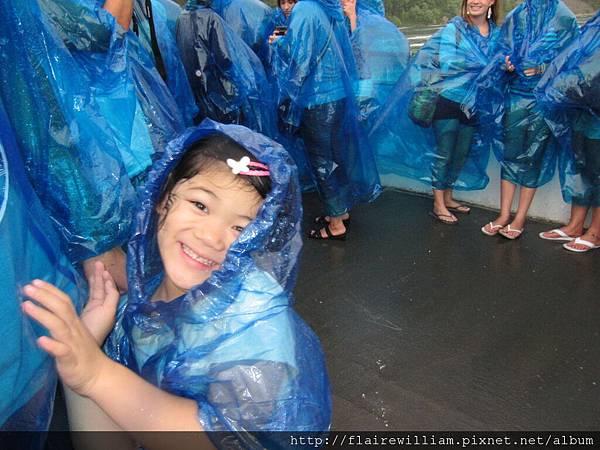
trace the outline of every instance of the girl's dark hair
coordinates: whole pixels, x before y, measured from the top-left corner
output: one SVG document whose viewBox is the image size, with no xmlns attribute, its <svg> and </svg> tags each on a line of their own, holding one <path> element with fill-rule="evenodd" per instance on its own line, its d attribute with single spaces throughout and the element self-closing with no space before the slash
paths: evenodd
<svg viewBox="0 0 600 450">
<path fill-rule="evenodd" d="M 277 0 L 277 4 L 280 9 L 281 7 L 281 0 Z M 294 3 L 296 3 L 299 1 L 297 0 L 290 0 Z"/>
<path fill-rule="evenodd" d="M 244 156 L 249 157 L 251 161 L 260 162 L 249 152 L 245 148 L 229 137 L 219 132 L 205 137 L 193 143 L 186 149 L 181 159 L 170 173 L 161 191 L 159 204 L 163 202 L 179 182 L 189 179 L 200 173 L 210 170 L 218 162 L 226 163 L 228 158 L 238 161 Z M 235 176 L 244 181 L 250 186 L 264 199 L 271 190 L 271 180 L 269 176 L 238 175 Z"/>
<path fill-rule="evenodd" d="M 501 18 L 501 0 L 497 0 L 490 6 L 491 12 L 491 17 L 488 19 L 495 23 L 494 24 L 498 25 Z M 471 23 L 470 17 L 467 13 L 467 0 L 462 0 L 461 9 L 461 17 Z"/>
</svg>

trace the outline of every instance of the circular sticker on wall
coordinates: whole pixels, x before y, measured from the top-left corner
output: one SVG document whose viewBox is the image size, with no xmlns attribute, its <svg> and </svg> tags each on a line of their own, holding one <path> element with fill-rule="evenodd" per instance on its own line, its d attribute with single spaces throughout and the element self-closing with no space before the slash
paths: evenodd
<svg viewBox="0 0 600 450">
<path fill-rule="evenodd" d="M 6 209 L 8 199 L 9 181 L 8 164 L 3 145 L 0 142 L 0 223 L 2 222 Z"/>
</svg>

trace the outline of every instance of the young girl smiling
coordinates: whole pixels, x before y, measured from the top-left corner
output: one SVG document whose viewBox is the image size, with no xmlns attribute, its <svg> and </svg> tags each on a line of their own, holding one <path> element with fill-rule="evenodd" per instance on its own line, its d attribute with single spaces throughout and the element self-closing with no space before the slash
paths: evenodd
<svg viewBox="0 0 600 450">
<path fill-rule="evenodd" d="M 144 188 L 142 206 L 129 247 L 129 293 L 119 306 L 116 323 L 105 344 L 106 357 L 99 348 L 112 326 L 117 296 L 112 281 L 99 265 L 91 291 L 97 300 L 93 309 L 89 303 L 79 320 L 67 296 L 49 284 L 36 279 L 23 290 L 32 300 L 22 304 L 25 312 L 50 330 L 50 337 L 40 337 L 38 345 L 55 357 L 62 382 L 82 398 L 70 402 L 71 420 L 78 420 L 77 429 L 98 428 L 100 413 L 87 422 L 80 414 L 92 416 L 90 405 L 106 414 L 104 429 L 220 431 L 225 433 L 208 434 L 217 447 L 236 441 L 242 447 L 264 446 L 259 437 L 250 437 L 252 431 L 315 431 L 329 429 L 331 404 L 328 381 L 318 338 L 289 306 L 296 273 L 296 259 L 301 245 L 299 221 L 301 216 L 299 191 L 293 166 L 287 153 L 278 144 L 241 126 L 206 122 L 171 143 Z M 157 443 L 144 441 L 148 435 L 134 436 L 145 446 Z"/>
</svg>

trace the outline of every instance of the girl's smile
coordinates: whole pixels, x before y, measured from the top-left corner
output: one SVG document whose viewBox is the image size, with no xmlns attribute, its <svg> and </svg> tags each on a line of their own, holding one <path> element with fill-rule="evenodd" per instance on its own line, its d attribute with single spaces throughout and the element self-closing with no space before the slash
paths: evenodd
<svg viewBox="0 0 600 450">
<path fill-rule="evenodd" d="M 173 189 L 167 200 L 158 206 L 159 228 L 157 235 L 158 246 L 165 271 L 165 276 L 152 299 L 170 301 L 184 294 L 191 288 L 206 281 L 214 271 L 220 268 L 232 243 L 237 239 L 243 230 L 255 217 L 262 200 L 256 190 L 234 175 L 224 163 L 218 161 L 211 169 L 178 183 Z"/>
</svg>

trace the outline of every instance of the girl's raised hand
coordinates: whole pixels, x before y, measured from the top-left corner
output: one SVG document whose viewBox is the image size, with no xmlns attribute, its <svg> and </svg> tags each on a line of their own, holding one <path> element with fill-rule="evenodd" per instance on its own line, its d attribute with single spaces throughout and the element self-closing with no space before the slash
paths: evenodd
<svg viewBox="0 0 600 450">
<path fill-rule="evenodd" d="M 49 330 L 50 336 L 41 336 L 37 341 L 39 346 L 55 358 L 58 372 L 63 382 L 74 391 L 81 395 L 86 396 L 93 388 L 103 369 L 110 360 L 102 352 L 93 336 L 77 315 L 69 296 L 54 286 L 41 280 L 35 280 L 23 288 L 23 292 L 36 303 L 28 300 L 22 303 L 22 307 L 24 312 Z"/>
<path fill-rule="evenodd" d="M 119 299 L 119 293 L 113 278 L 105 268 L 104 264 L 100 261 L 95 261 L 94 270 L 89 281 L 90 293 L 88 301 L 81 314 L 81 319 L 90 332 L 94 337 L 98 345 L 102 345 L 107 336 L 114 327 L 116 311 Z"/>
</svg>

